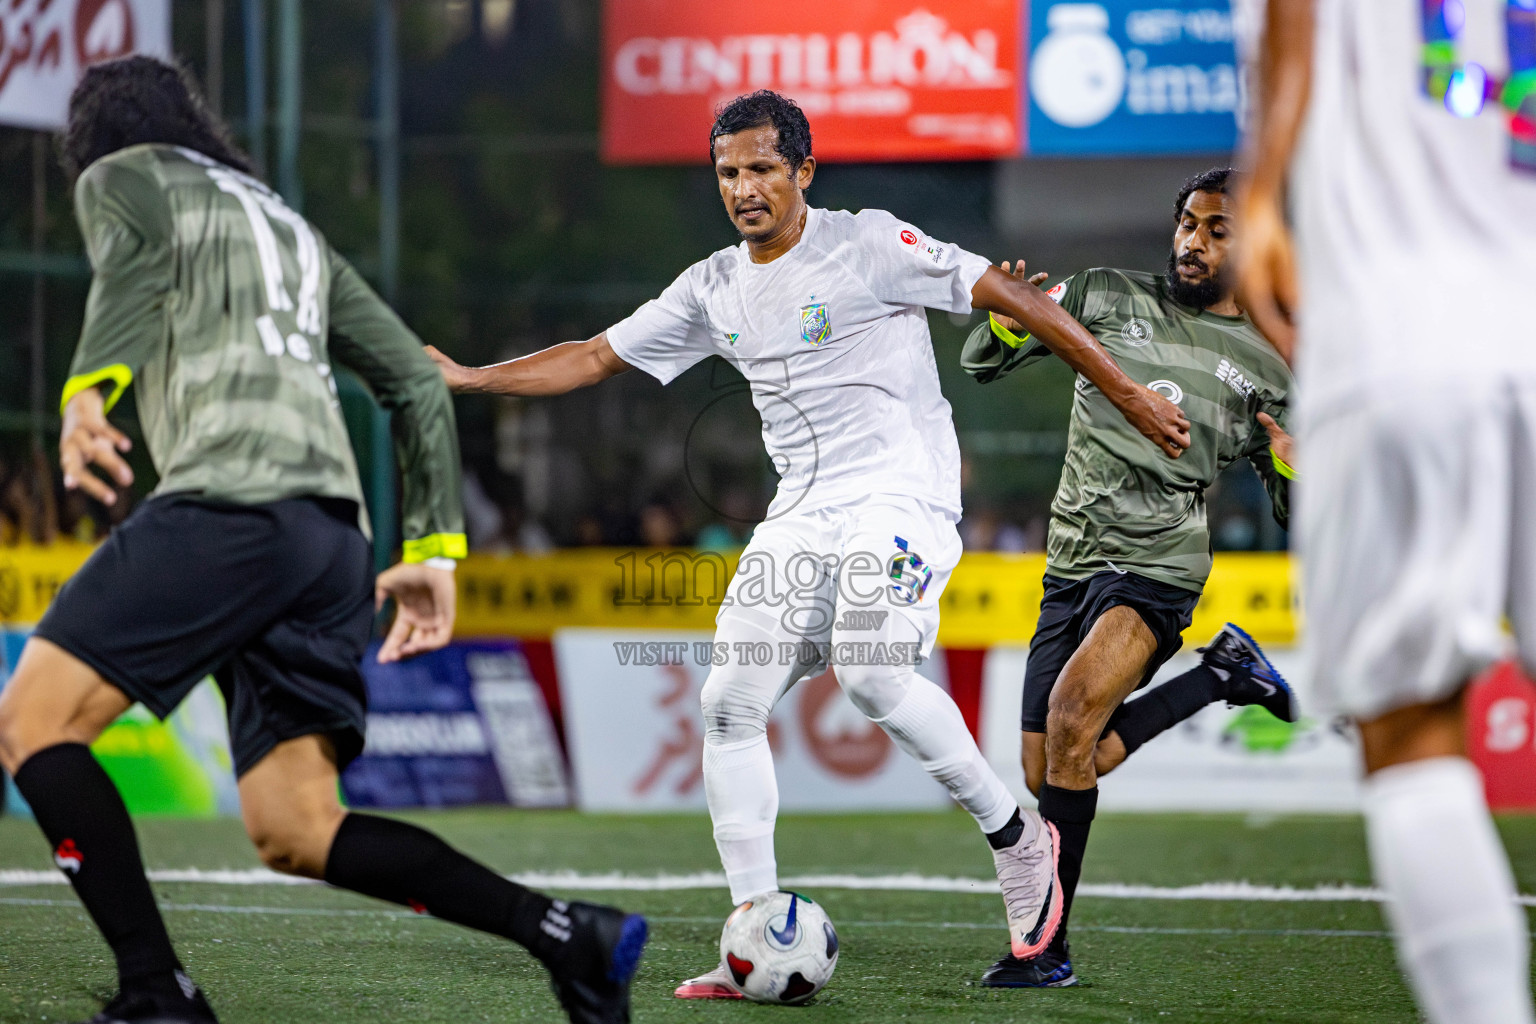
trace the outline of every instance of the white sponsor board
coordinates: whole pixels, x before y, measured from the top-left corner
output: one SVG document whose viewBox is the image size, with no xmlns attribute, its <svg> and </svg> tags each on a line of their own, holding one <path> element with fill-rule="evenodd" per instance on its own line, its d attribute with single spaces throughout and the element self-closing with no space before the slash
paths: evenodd
<svg viewBox="0 0 1536 1024">
<path fill-rule="evenodd" d="M 43 130 L 61 129 L 66 122 L 69 97 L 83 70 L 92 64 L 135 53 L 169 57 L 171 50 L 169 0 L 9 0 L 0 3 L 0 123 Z"/>
<path fill-rule="evenodd" d="M 1256 708 L 1229 708 L 1223 703 L 1214 704 L 1148 743 L 1100 783 L 1100 810 L 1297 812 L 1302 811 L 1357 811 L 1360 805 L 1358 745 L 1352 729 L 1307 717 L 1309 690 L 1300 649 L 1266 649 L 1274 665 L 1296 689 L 1304 715 L 1295 727 L 1286 726 Z M 986 757 L 1022 801 L 1034 804 L 1024 785 L 1020 756 L 1020 713 L 1027 648 L 999 647 L 989 651 L 984 672 L 980 741 Z M 1187 650 L 1174 658 L 1156 675 L 1154 686 L 1195 666 L 1199 656 Z"/>
<path fill-rule="evenodd" d="M 579 809 L 595 811 L 701 810 L 706 808 L 701 766 L 703 731 L 699 692 L 709 670 L 707 648 L 711 633 L 649 630 L 624 631 L 572 629 L 553 634 L 568 747 Z M 800 681 L 778 704 L 769 728 L 783 810 L 940 809 L 950 805 L 946 792 L 846 700 L 831 673 Z M 942 666 L 941 658 L 930 658 L 924 668 Z"/>
</svg>

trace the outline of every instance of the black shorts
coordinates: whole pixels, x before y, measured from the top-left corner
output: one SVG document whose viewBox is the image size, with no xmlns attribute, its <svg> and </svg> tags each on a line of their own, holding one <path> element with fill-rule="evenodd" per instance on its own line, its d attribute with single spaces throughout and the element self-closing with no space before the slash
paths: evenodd
<svg viewBox="0 0 1536 1024">
<path fill-rule="evenodd" d="M 215 676 L 227 706 L 231 747 L 237 777 L 250 769 L 279 742 L 311 734 L 330 735 L 342 767 L 362 752 L 367 698 L 359 665 L 373 628 L 373 576 L 370 544 L 357 526 L 356 505 L 344 500 L 299 498 L 245 506 L 171 494 L 146 501 L 117 528 L 60 591 L 34 632 L 87 663 L 131 698 L 164 719 L 207 674 Z"/>
<path fill-rule="evenodd" d="M 1050 696 L 1059 674 L 1091 630 L 1098 618 L 1116 605 L 1133 608 L 1152 631 L 1159 644 L 1137 688 L 1145 686 L 1168 659 L 1182 647 L 1182 632 L 1189 627 L 1200 593 L 1135 575 L 1107 570 L 1081 580 L 1070 580 L 1046 574 L 1039 623 L 1030 645 L 1023 690 L 1021 730 L 1027 732 L 1045 733 Z"/>
</svg>

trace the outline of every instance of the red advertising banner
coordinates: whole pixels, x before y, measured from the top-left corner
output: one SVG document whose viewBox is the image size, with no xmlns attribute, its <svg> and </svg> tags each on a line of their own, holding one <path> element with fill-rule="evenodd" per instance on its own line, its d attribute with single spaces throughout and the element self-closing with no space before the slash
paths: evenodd
<svg viewBox="0 0 1536 1024">
<path fill-rule="evenodd" d="M 85 67 L 136 52 L 165 57 L 170 55 L 170 0 L 0 0 L 0 124 L 47 130 L 62 128 L 66 119 L 69 96 Z"/>
<path fill-rule="evenodd" d="M 708 128 L 719 103 L 764 87 L 794 97 L 810 119 L 818 160 L 907 160 L 992 158 L 1020 151 L 1020 0 L 781 0 L 749 9 L 712 0 L 605 0 L 602 142 L 604 160 L 616 163 L 707 162 Z"/>
</svg>

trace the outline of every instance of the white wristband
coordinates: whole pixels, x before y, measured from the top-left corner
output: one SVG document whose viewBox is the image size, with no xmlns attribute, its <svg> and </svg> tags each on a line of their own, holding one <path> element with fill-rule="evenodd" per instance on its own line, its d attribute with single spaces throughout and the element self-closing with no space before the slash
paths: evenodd
<svg viewBox="0 0 1536 1024">
<path fill-rule="evenodd" d="M 423 560 L 422 565 L 436 569 L 448 571 L 455 571 L 457 564 L 457 560 L 450 557 L 442 556 L 435 556 Z"/>
</svg>

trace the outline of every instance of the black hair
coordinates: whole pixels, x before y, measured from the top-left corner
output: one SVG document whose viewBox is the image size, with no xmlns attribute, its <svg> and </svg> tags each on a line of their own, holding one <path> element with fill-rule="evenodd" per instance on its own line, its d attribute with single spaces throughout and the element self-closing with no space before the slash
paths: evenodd
<svg viewBox="0 0 1536 1024">
<path fill-rule="evenodd" d="M 1197 191 L 1220 194 L 1227 194 L 1229 190 L 1229 179 L 1237 172 L 1231 167 L 1219 167 L 1206 170 L 1187 179 L 1179 191 L 1175 205 L 1174 214 L 1175 222 L 1182 220 L 1185 205 L 1190 195 Z"/>
<path fill-rule="evenodd" d="M 770 90 L 760 90 L 729 101 L 718 109 L 710 133 L 710 159 L 715 160 L 715 141 L 718 137 L 765 126 L 772 126 L 777 132 L 776 150 L 794 173 L 812 154 L 812 135 L 806 115 L 793 100 Z"/>
<path fill-rule="evenodd" d="M 183 146 L 245 173 L 253 172 L 249 158 L 231 141 L 227 127 L 208 110 L 192 77 L 185 67 L 138 55 L 89 66 L 70 97 L 68 123 L 60 143 L 61 161 L 71 180 L 100 158 L 136 144 L 155 143 Z"/>
</svg>

